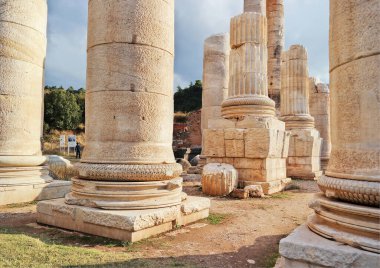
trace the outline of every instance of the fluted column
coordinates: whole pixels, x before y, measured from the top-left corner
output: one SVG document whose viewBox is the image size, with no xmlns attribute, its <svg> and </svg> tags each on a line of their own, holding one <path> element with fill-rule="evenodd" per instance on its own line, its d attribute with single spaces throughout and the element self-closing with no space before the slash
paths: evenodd
<svg viewBox="0 0 380 268">
<path fill-rule="evenodd" d="M 202 131 L 208 128 L 208 121 L 212 119 L 222 118 L 221 111 L 221 103 L 227 98 L 228 94 L 229 68 L 229 61 L 230 47 L 229 45 L 230 37 L 228 33 L 224 34 L 214 35 L 206 39 L 204 45 L 203 81 L 202 83 L 203 87 L 202 98 Z"/>
<path fill-rule="evenodd" d="M 302 45 L 292 45 L 289 50 L 282 53 L 281 82 L 282 86 L 281 93 L 281 120 L 285 121 L 287 129 L 292 129 L 299 128 L 303 129 L 310 128 L 314 128 L 314 119 L 310 116 L 309 105 L 309 83 L 308 60 L 307 50 Z"/>
<path fill-rule="evenodd" d="M 72 193 L 66 197 L 66 203 L 112 209 L 132 209 L 171 206 L 181 203 L 181 166 L 175 163 L 172 147 L 173 97 L 174 31 L 174 0 L 112 0 L 108 1 L 92 0 L 89 5 L 87 83 L 86 104 L 86 133 L 87 143 L 79 169 L 80 177 L 74 181 Z M 107 187 L 114 189 L 114 191 L 106 191 Z"/>
<path fill-rule="evenodd" d="M 330 5 L 330 76 L 331 98 L 331 131 L 332 151 L 326 175 L 319 180 L 318 184 L 325 196 L 319 196 L 312 205 L 316 213 L 310 220 L 308 224 L 311 229 L 319 234 L 362 249 L 380 253 L 380 208 L 380 83 L 380 42 L 379 19 L 380 7 L 378 0 L 360 1 L 349 1 L 331 0 Z"/>
<path fill-rule="evenodd" d="M 245 1 L 245 12 L 242 14 L 231 19 L 231 27 L 230 31 L 231 39 L 230 44 L 232 49 L 230 56 L 230 70 L 229 91 L 228 98 L 222 103 L 222 115 L 226 118 L 236 118 L 243 117 L 247 115 L 268 116 L 274 116 L 274 102 L 268 97 L 267 64 L 268 55 L 267 42 L 267 30 L 266 7 L 265 1 Z"/>
<path fill-rule="evenodd" d="M 285 23 L 284 16 L 284 0 L 266 0 L 266 8 L 268 24 L 268 89 L 269 97 L 273 99 L 276 102 L 276 106 L 279 107 L 280 105 L 281 74 L 281 56 L 284 46 L 285 42 L 284 27 Z"/>
</svg>

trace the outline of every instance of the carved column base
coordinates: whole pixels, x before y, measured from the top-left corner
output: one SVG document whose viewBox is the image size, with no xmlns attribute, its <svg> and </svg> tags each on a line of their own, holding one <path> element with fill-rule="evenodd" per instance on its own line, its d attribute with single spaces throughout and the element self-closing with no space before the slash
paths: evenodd
<svg viewBox="0 0 380 268">
<path fill-rule="evenodd" d="M 307 114 L 303 114 L 305 115 L 284 116 L 280 117 L 280 120 L 284 121 L 286 124 L 286 128 L 287 130 L 296 129 L 307 129 L 314 128 L 315 126 L 315 122 L 314 118 Z"/>
<path fill-rule="evenodd" d="M 125 210 L 146 209 L 166 207 L 177 205 L 181 203 L 182 199 L 182 178 L 178 178 L 165 181 L 125 182 L 96 181 L 92 181 L 75 178 L 73 181 L 72 191 L 65 197 L 65 203 L 71 205 L 75 205 L 112 210 Z"/>
<path fill-rule="evenodd" d="M 380 182 L 373 182 L 356 180 L 342 179 L 327 176 L 323 176 L 318 182 L 319 187 L 324 194 L 329 198 L 333 198 L 348 202 L 357 204 L 362 205 L 378 207 L 380 206 Z"/>
<path fill-rule="evenodd" d="M 35 201 L 62 198 L 70 191 L 71 182 L 54 180 L 49 176 L 49 170 L 44 166 L 39 166 L 37 167 L 0 167 L 0 206 L 12 204 L 23 203 Z"/>
<path fill-rule="evenodd" d="M 380 228 L 379 224 L 380 220 L 380 209 L 351 204 L 329 199 L 318 193 L 315 200 L 310 205 L 311 208 L 315 210 L 315 214 L 309 217 L 308 222 L 309 229 L 322 236 L 354 247 L 373 252 L 380 253 Z"/>
<path fill-rule="evenodd" d="M 275 117 L 275 102 L 266 96 L 245 96 L 241 97 L 230 98 L 226 100 L 222 103 L 222 116 L 227 119 L 242 118 L 249 115 L 253 116 L 268 117 Z"/>
</svg>

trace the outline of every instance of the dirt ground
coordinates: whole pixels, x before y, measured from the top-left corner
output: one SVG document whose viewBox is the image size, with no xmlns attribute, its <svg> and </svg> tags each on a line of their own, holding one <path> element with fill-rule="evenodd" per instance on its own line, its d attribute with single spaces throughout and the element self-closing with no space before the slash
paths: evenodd
<svg viewBox="0 0 380 268">
<path fill-rule="evenodd" d="M 110 246 L 112 242 L 92 237 L 35 224 L 35 213 L 36 205 L 32 204 L 23 207 L 17 206 L 0 208 L 0 228 L 7 228 L 42 238 L 47 236 L 51 239 L 57 239 L 63 244 L 96 249 L 102 251 L 130 251 L 134 259 L 148 261 L 169 259 L 179 266 L 202 267 L 272 267 L 278 257 L 278 244 L 280 240 L 306 221 L 307 216 L 311 214 L 312 210 L 308 208 L 308 203 L 312 200 L 314 193 L 319 192 L 315 181 L 295 181 L 293 190 L 279 193 L 267 198 L 258 199 L 238 200 L 226 198 L 212 198 L 211 215 L 208 219 L 197 223 L 132 245 L 118 244 Z M 203 196 L 198 187 L 184 187 L 187 194 Z"/>
</svg>

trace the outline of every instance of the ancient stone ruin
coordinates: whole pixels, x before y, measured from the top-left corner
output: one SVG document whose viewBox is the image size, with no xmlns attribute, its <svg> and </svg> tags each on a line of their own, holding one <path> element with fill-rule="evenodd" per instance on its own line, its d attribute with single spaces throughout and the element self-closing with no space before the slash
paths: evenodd
<svg viewBox="0 0 380 268">
<path fill-rule="evenodd" d="M 322 146 L 321 151 L 321 168 L 325 171 L 327 167 L 330 158 L 331 150 L 331 139 L 330 116 L 330 93 L 328 85 L 318 82 L 316 78 L 312 77 L 309 80 L 309 101 L 310 115 L 314 118 L 315 122 L 315 127 L 320 133 L 321 138 L 323 138 Z"/>
<path fill-rule="evenodd" d="M 292 45 L 288 51 L 283 52 L 282 59 L 281 79 L 282 83 L 281 96 L 281 115 L 280 119 L 286 123 L 286 129 L 291 132 L 289 147 L 289 155 L 287 161 L 287 174 L 289 177 L 303 179 L 318 179 L 322 174 L 320 163 L 320 155 L 322 143 L 319 132 L 315 129 L 314 118 L 310 115 L 309 108 L 309 79 L 307 55 L 307 51 L 303 46 L 297 45 Z"/>
<path fill-rule="evenodd" d="M 47 6 L 46 0 L 32 0 L 28 1 L 0 1 L 0 105 L 0 206 L 10 204 L 63 197 L 70 189 L 71 182 L 55 181 L 49 176 L 49 172 L 45 164 L 48 158 L 42 155 L 41 148 L 43 105 L 44 62 L 46 54 Z"/>
<path fill-rule="evenodd" d="M 325 176 L 318 180 L 318 184 L 323 193 L 318 195 L 310 207 L 316 211 L 308 220 L 307 225 L 310 229 L 304 226 L 297 229 L 288 237 L 281 241 L 280 252 L 283 257 L 280 267 L 378 267 L 380 248 L 380 159 L 380 120 L 380 89 L 379 85 L 380 77 L 379 69 L 380 57 L 380 33 L 377 27 L 373 27 L 374 23 L 379 23 L 380 6 L 377 1 L 349 1 L 331 0 L 330 7 L 330 77 L 331 99 L 331 134 L 332 152 Z"/>
<path fill-rule="evenodd" d="M 207 163 L 220 163 L 229 164 L 237 169 L 239 181 L 242 187 L 249 185 L 260 185 L 266 194 L 274 193 L 282 190 L 290 180 L 286 175 L 286 159 L 288 155 L 289 133 L 285 131 L 285 124 L 275 117 L 275 102 L 268 97 L 267 70 L 268 55 L 267 42 L 267 30 L 266 7 L 265 1 L 245 1 L 245 8 L 244 13 L 231 19 L 230 44 L 231 48 L 229 69 L 229 90 L 227 99 L 222 102 L 222 115 L 225 119 L 218 119 L 208 120 L 208 128 L 203 131 L 203 154 L 207 159 Z"/>
<path fill-rule="evenodd" d="M 132 242 L 171 230 L 177 225 L 184 225 L 208 216 L 210 203 L 207 198 L 187 197 L 182 191 L 181 165 L 175 162 L 172 146 L 173 95 L 172 91 L 174 55 L 174 0 L 149 2 L 141 0 L 130 0 L 114 1 L 92 0 L 89 5 L 86 127 L 87 145 L 79 169 L 79 177 L 73 179 L 72 191 L 63 199 L 38 203 L 38 222 L 68 229 Z"/>
</svg>

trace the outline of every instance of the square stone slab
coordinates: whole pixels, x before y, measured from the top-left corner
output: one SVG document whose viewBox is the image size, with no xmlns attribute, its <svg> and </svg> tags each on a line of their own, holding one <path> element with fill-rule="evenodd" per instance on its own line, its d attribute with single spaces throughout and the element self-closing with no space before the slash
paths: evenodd
<svg viewBox="0 0 380 268">
<path fill-rule="evenodd" d="M 49 225 L 61 228 L 124 241 L 134 242 L 162 233 L 167 232 L 173 229 L 178 225 L 185 225 L 209 217 L 210 200 L 206 198 L 188 196 L 187 200 L 183 201 L 181 205 L 164 208 L 140 210 L 107 210 L 78 206 L 68 205 L 61 199 L 39 202 L 37 206 L 37 222 L 43 224 Z"/>
<path fill-rule="evenodd" d="M 341 268 L 365 268 L 380 267 L 380 255 L 378 254 L 362 250 L 327 239 L 314 233 L 305 225 L 299 227 L 287 237 L 280 241 L 280 253 L 282 257 L 281 261 L 276 266 L 276 268 L 324 268 L 328 267 Z"/>
</svg>

